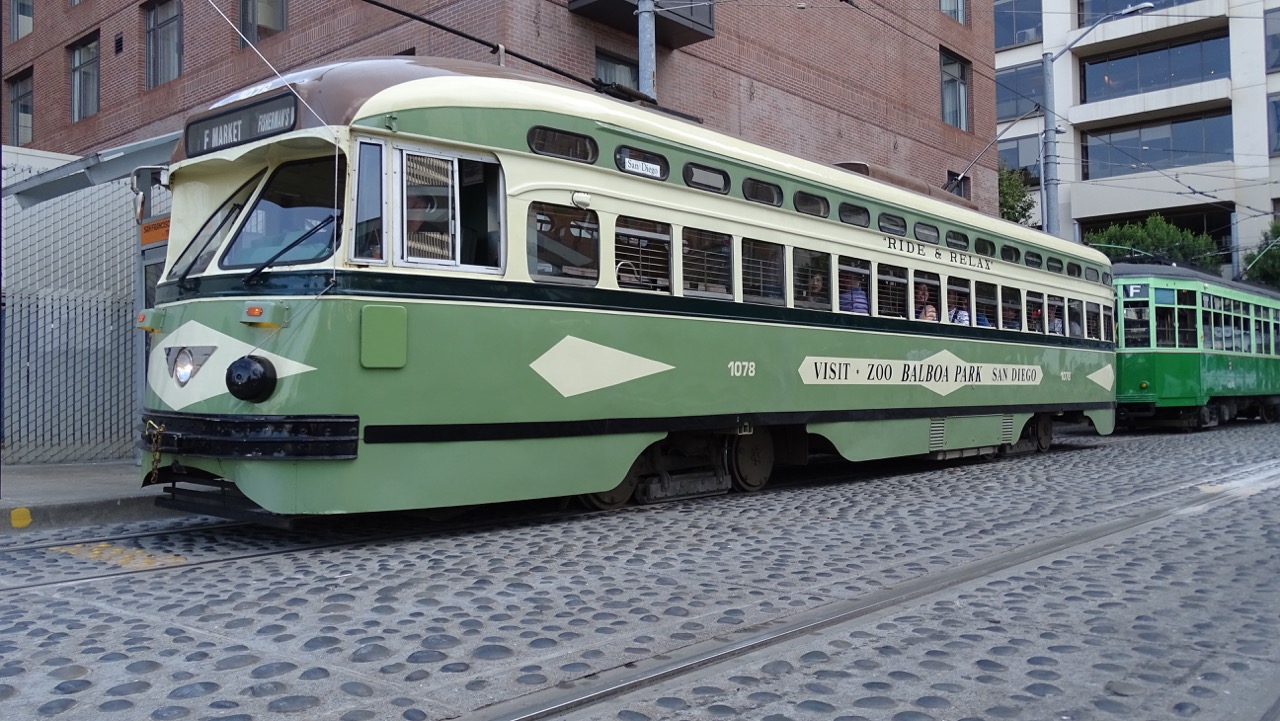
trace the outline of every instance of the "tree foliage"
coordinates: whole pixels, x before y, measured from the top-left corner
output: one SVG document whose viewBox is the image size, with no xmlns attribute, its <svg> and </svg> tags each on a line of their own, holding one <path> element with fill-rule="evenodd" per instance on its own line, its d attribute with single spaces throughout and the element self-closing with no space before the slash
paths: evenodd
<svg viewBox="0 0 1280 721">
<path fill-rule="evenodd" d="M 1004 163 L 1001 163 L 998 172 L 999 208 L 1002 219 L 1025 225 L 1032 221 L 1035 198 L 1027 187 L 1024 174 L 1020 171 L 1007 168 Z"/>
<path fill-rule="evenodd" d="M 1245 269 L 1245 278 L 1250 281 L 1269 285 L 1280 289 L 1280 221 L 1273 221 L 1269 229 L 1263 233 L 1259 246 L 1254 250 L 1246 254 L 1242 260 L 1241 269 Z"/>
<path fill-rule="evenodd" d="M 1142 224 L 1132 223 L 1110 226 L 1101 231 L 1090 232 L 1085 237 L 1085 242 L 1112 258 L 1119 258 L 1148 254 L 1161 257 L 1172 261 L 1214 268 L 1219 263 L 1217 243 L 1209 235 L 1178 228 L 1168 222 L 1158 214 L 1152 214 Z"/>
</svg>

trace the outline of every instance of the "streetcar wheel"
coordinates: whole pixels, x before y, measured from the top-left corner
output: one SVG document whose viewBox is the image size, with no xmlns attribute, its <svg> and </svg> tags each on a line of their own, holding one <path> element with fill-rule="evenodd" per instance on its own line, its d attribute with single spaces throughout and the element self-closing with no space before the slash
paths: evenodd
<svg viewBox="0 0 1280 721">
<path fill-rule="evenodd" d="M 587 508 L 594 510 L 613 510 L 625 506 L 631 499 L 634 494 L 639 482 L 639 458 L 628 472 L 622 481 L 614 489 L 600 493 L 584 494 L 578 497 Z"/>
<path fill-rule="evenodd" d="M 747 435 L 731 436 L 727 444 L 727 465 L 733 488 L 740 492 L 753 492 L 761 490 L 767 483 L 774 467 L 775 455 L 771 434 L 767 429 L 758 429 L 754 433 Z"/>
<path fill-rule="evenodd" d="M 1053 427 L 1053 421 L 1051 416 L 1042 414 L 1037 416 L 1033 419 L 1031 430 L 1037 452 L 1042 453 L 1049 451 L 1052 445 Z"/>
<path fill-rule="evenodd" d="M 1265 404 L 1260 404 L 1258 418 L 1264 423 L 1272 423 L 1276 421 L 1280 406 Z"/>
</svg>

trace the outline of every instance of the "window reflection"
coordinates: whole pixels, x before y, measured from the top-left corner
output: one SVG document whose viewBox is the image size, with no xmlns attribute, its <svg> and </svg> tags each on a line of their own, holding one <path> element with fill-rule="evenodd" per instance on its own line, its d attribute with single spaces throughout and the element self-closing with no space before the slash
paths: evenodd
<svg viewBox="0 0 1280 721">
<path fill-rule="evenodd" d="M 1218 79 L 1230 76 L 1229 44 L 1226 35 L 1177 45 L 1158 47 L 1136 52 L 1126 52 L 1091 59 L 1083 63 L 1082 103 L 1094 102 Z"/>
<path fill-rule="evenodd" d="M 1169 121 L 1085 133 L 1082 142 L 1083 175 L 1085 179 L 1096 179 L 1173 167 L 1219 162 L 1231 159 L 1233 155 L 1232 134 L 1232 117 L 1229 111 Z"/>
<path fill-rule="evenodd" d="M 1043 100 L 1043 72 L 1041 63 L 1034 62 L 996 72 L 996 86 L 997 120 L 1001 121 L 1015 119 L 1034 109 Z"/>
<path fill-rule="evenodd" d="M 994 7 L 995 37 L 995 48 L 999 49 L 1039 41 L 1042 37 L 1042 0 L 996 0 Z"/>
<path fill-rule="evenodd" d="M 1038 136 L 1027 136 L 1019 138 L 1001 140 L 998 145 L 999 161 L 1008 169 L 1020 171 L 1023 176 L 1024 182 L 1030 186 L 1038 186 L 1040 182 L 1039 166 L 1040 141 Z"/>
<path fill-rule="evenodd" d="M 1264 12 L 1265 24 L 1265 48 L 1266 68 L 1268 72 L 1274 72 L 1280 70 L 1280 7 Z"/>
</svg>

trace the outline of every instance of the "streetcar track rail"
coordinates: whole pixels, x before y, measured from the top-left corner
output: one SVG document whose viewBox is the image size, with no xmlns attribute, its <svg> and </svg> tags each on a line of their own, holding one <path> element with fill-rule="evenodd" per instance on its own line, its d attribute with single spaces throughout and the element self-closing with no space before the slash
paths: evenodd
<svg viewBox="0 0 1280 721">
<path fill-rule="evenodd" d="M 198 525 L 194 525 L 129 533 L 45 541 L 37 543 L 11 546 L 0 546 L 0 554 L 40 550 L 77 545 L 101 544 L 152 537 L 229 529 L 249 525 L 242 522 L 225 522 Z"/>
<path fill-rule="evenodd" d="M 726 637 L 707 640 L 675 652 L 620 666 L 574 682 L 575 689 L 551 688 L 481 709 L 465 718 L 488 721 L 536 721 L 578 712 L 593 705 L 682 679 L 697 671 L 840 624 L 863 619 L 922 600 L 928 596 L 1082 546 L 1163 523 L 1178 515 L 1202 512 L 1265 488 L 1280 486 L 1280 461 L 1270 461 L 1242 468 L 1229 469 L 1215 478 L 1195 484 L 1205 493 L 1065 535 L 1030 544 L 945 571 L 905 581 L 893 587 L 867 593 L 856 600 L 835 602 L 785 618 L 766 622 Z"/>
</svg>

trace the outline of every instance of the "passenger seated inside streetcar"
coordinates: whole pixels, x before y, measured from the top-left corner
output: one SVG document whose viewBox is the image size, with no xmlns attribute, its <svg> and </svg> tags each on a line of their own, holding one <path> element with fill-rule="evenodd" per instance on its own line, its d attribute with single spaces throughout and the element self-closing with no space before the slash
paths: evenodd
<svg viewBox="0 0 1280 721">
<path fill-rule="evenodd" d="M 915 317 L 920 320 L 934 321 L 938 320 L 938 314 L 932 298 L 932 290 L 929 284 L 922 282 L 916 282 L 914 287 Z"/>
<path fill-rule="evenodd" d="M 970 314 L 967 308 L 967 301 L 961 294 L 960 290 L 954 287 L 948 289 L 948 319 L 950 323 L 965 325 L 969 325 L 971 321 Z"/>
<path fill-rule="evenodd" d="M 864 279 L 861 273 L 841 272 L 841 284 L 849 286 L 842 290 L 839 296 L 839 306 L 840 310 L 854 313 L 869 314 L 869 300 L 863 286 Z"/>
</svg>

